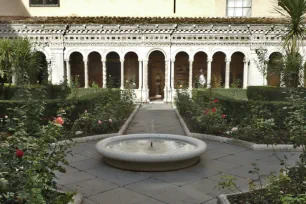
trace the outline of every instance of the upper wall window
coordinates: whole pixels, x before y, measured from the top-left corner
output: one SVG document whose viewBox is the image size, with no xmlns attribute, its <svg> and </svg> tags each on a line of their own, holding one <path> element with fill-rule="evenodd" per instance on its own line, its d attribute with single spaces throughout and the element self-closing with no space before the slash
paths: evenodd
<svg viewBox="0 0 306 204">
<path fill-rule="evenodd" d="M 44 6 L 48 7 L 48 6 L 52 7 L 50 6 L 59 6 L 59 0 L 30 0 L 30 6 L 34 7 L 38 6 L 36 7 Z"/>
<path fill-rule="evenodd" d="M 252 0 L 227 0 L 227 16 L 232 17 L 249 17 L 251 16 L 252 4 Z"/>
</svg>

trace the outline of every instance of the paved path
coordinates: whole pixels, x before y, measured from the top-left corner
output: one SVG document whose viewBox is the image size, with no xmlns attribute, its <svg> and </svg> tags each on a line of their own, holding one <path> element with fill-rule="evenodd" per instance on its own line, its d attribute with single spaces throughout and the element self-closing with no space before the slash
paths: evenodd
<svg viewBox="0 0 306 204">
<path fill-rule="evenodd" d="M 70 166 L 66 166 L 66 174 L 57 173 L 59 187 L 64 190 L 80 192 L 85 198 L 84 204 L 181 204 L 179 203 L 198 204 L 202 203 L 209 204 L 217 204 L 216 198 L 219 194 L 229 192 L 220 190 L 216 187 L 222 175 L 226 174 L 236 176 L 238 186 L 244 189 L 248 189 L 248 178 L 258 180 L 256 176 L 248 174 L 248 171 L 252 169 L 251 163 L 256 162 L 261 170 L 261 175 L 266 175 L 273 171 L 278 172 L 281 167 L 273 152 L 263 151 L 251 151 L 244 148 L 226 144 L 208 141 L 208 151 L 201 157 L 201 161 L 196 165 L 192 167 L 176 171 L 166 172 L 132 172 L 113 168 L 103 163 L 101 156 L 95 150 L 95 146 L 96 142 L 82 143 L 72 148 L 73 156 L 67 156 Z M 147 123 L 154 121 L 154 132 L 159 133 L 166 133 L 183 134 L 183 131 L 179 124 L 175 114 L 168 105 L 144 105 L 139 111 L 128 130 L 128 133 L 141 133 L 147 131 L 151 132 Z M 298 157 L 299 153 L 279 152 L 277 155 L 283 159 L 286 154 L 288 158 L 287 164 L 293 165 Z"/>
<path fill-rule="evenodd" d="M 138 112 L 130 124 L 125 134 L 149 133 L 165 133 L 172 134 L 185 135 L 183 130 L 177 117 L 175 112 L 170 104 L 143 104 L 140 108 Z"/>
</svg>

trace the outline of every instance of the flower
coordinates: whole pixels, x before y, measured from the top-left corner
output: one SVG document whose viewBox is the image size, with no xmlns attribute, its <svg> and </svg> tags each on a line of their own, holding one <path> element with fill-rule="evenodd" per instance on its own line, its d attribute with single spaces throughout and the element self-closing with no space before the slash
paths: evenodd
<svg viewBox="0 0 306 204">
<path fill-rule="evenodd" d="M 89 111 L 86 110 L 83 112 L 87 113 Z"/>
<path fill-rule="evenodd" d="M 98 124 L 100 124 L 101 126 L 102 122 L 101 120 L 100 120 L 98 120 Z"/>
<path fill-rule="evenodd" d="M 217 108 L 213 108 L 212 111 L 213 113 L 217 111 Z"/>
<path fill-rule="evenodd" d="M 17 149 L 16 151 L 16 155 L 18 158 L 22 158 L 24 156 L 24 152 L 21 150 Z"/>
<path fill-rule="evenodd" d="M 64 120 L 60 117 L 58 117 L 55 119 L 55 123 L 61 125 L 65 124 L 64 123 Z"/>
<path fill-rule="evenodd" d="M 9 116 L 5 115 L 5 119 L 9 118 L 7 117 Z"/>
<path fill-rule="evenodd" d="M 184 86 L 180 85 L 180 89 L 181 88 Z"/>
<path fill-rule="evenodd" d="M 208 114 L 208 110 L 205 110 L 204 113 L 206 116 Z"/>
<path fill-rule="evenodd" d="M 230 130 L 233 132 L 238 130 L 238 128 L 236 127 L 234 127 Z"/>
<path fill-rule="evenodd" d="M 221 116 L 224 120 L 227 116 L 226 114 L 222 114 Z"/>
<path fill-rule="evenodd" d="M 109 119 L 109 122 L 112 123 L 113 122 L 112 119 Z"/>
<path fill-rule="evenodd" d="M 220 101 L 218 99 L 214 99 L 213 101 L 214 103 L 218 103 Z"/>
</svg>

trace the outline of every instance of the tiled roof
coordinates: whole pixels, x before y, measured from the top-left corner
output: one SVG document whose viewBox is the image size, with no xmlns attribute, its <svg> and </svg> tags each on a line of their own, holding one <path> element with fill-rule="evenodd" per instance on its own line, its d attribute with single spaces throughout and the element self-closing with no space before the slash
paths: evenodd
<svg viewBox="0 0 306 204">
<path fill-rule="evenodd" d="M 234 17 L 234 18 L 219 17 L 209 18 L 201 17 L 197 18 L 183 17 L 179 18 L 161 17 L 20 17 L 0 16 L 0 24 L 207 24 L 211 23 L 236 24 L 283 24 L 289 21 L 285 19 L 281 18 L 244 18 L 240 17 L 238 18 Z"/>
</svg>

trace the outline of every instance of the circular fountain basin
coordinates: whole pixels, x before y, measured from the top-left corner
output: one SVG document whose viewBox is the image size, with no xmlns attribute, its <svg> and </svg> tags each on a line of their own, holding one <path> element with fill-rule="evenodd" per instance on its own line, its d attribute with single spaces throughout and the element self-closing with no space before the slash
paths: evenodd
<svg viewBox="0 0 306 204">
<path fill-rule="evenodd" d="M 199 161 L 200 157 L 206 150 L 207 146 L 205 142 L 194 138 L 183 136 L 163 134 L 137 134 L 135 135 L 126 135 L 113 137 L 99 141 L 96 145 L 96 149 L 103 157 L 104 162 L 105 162 L 111 166 L 122 169 L 137 171 L 166 171 L 180 169 L 194 165 Z"/>
</svg>

